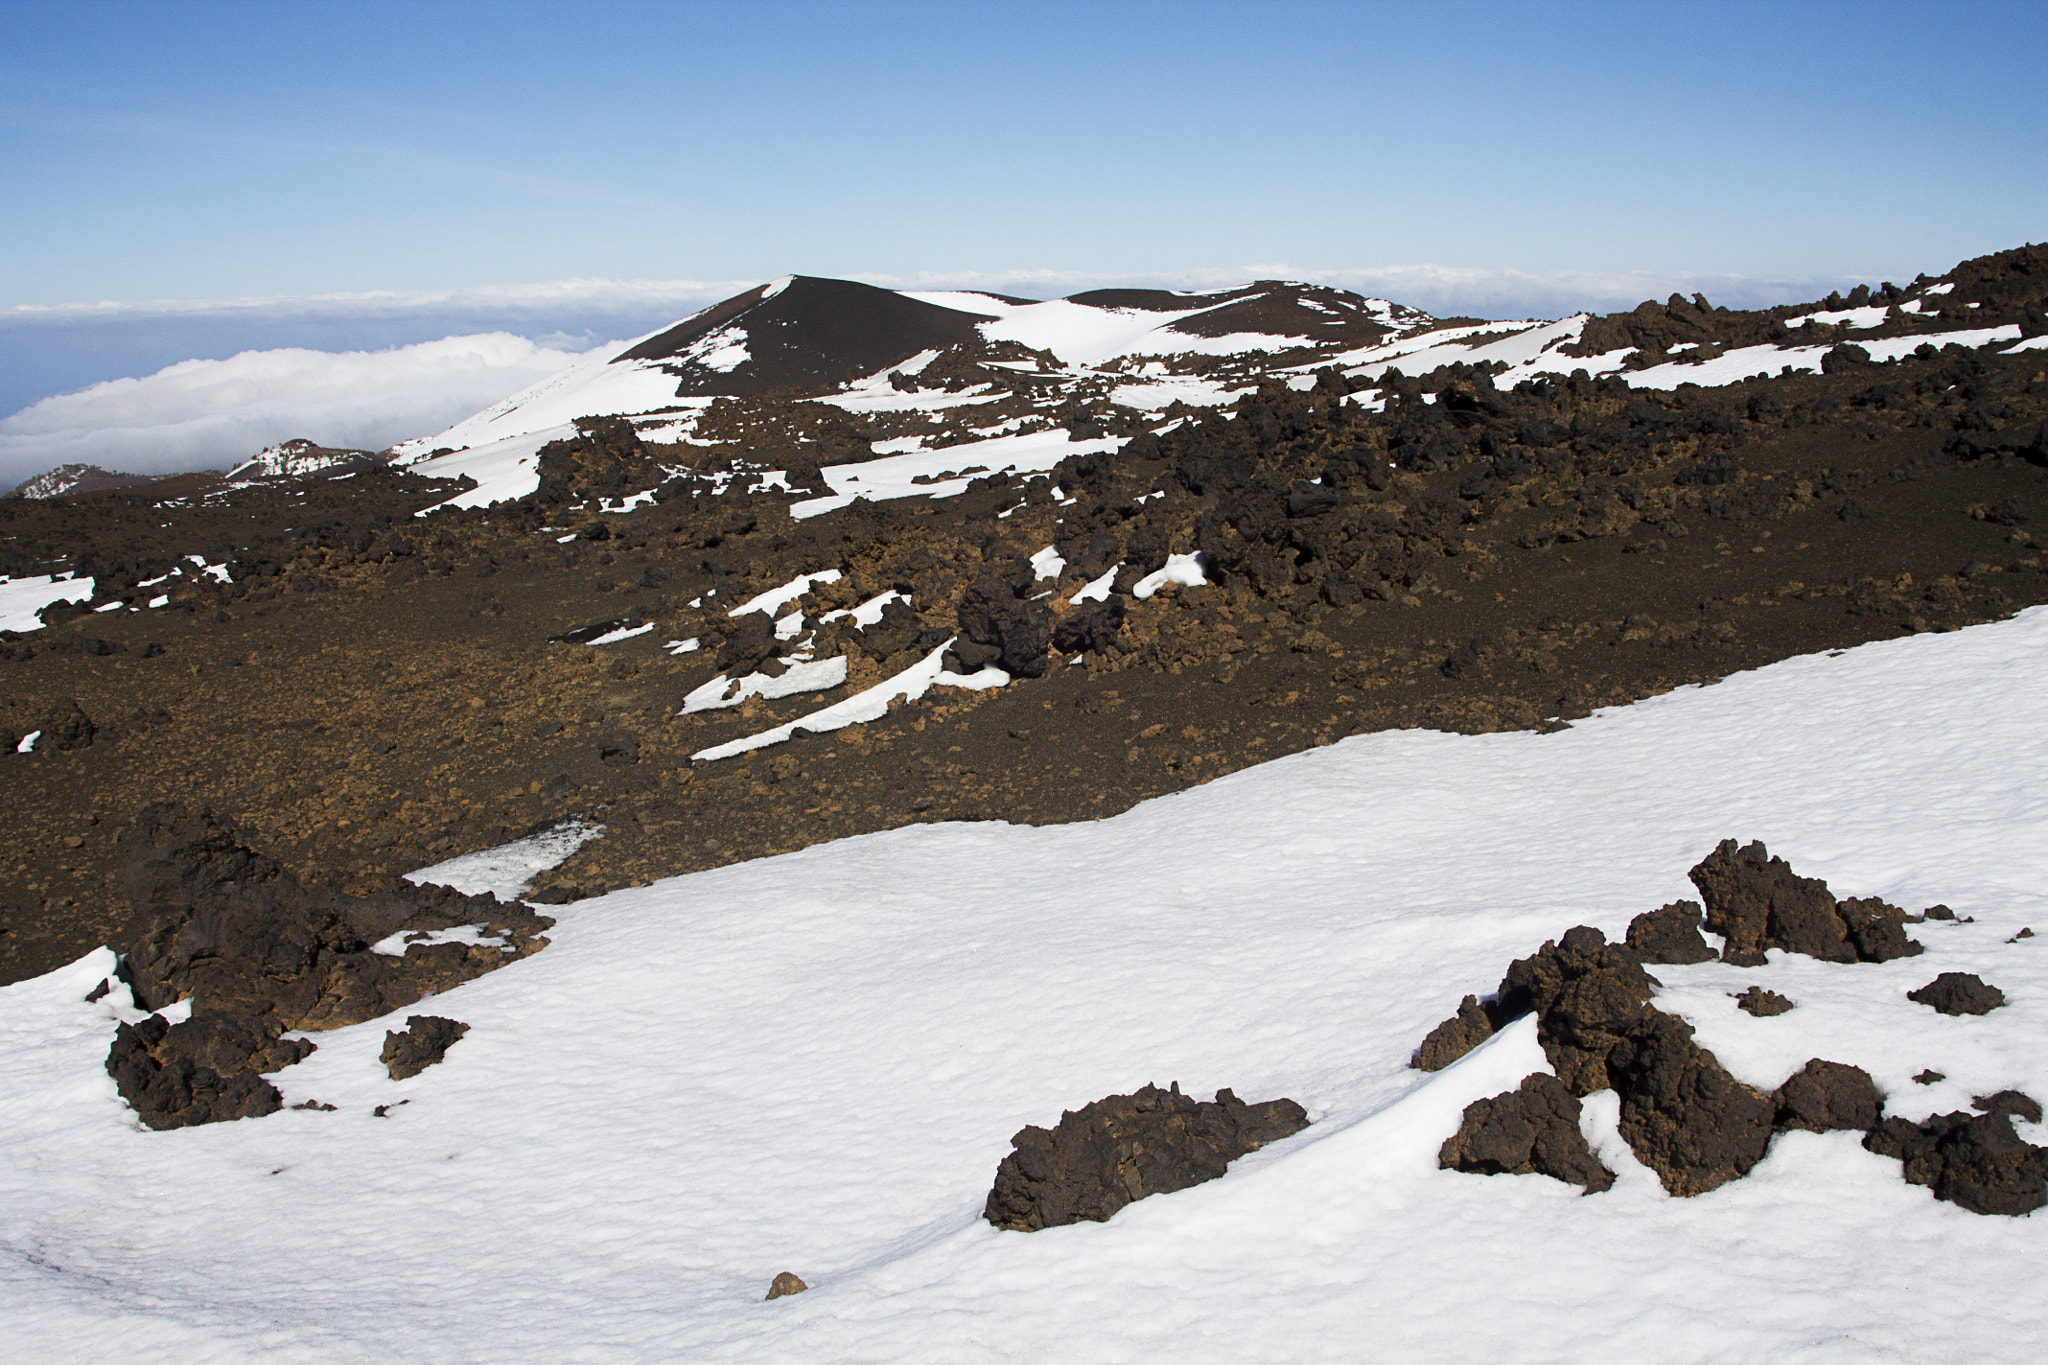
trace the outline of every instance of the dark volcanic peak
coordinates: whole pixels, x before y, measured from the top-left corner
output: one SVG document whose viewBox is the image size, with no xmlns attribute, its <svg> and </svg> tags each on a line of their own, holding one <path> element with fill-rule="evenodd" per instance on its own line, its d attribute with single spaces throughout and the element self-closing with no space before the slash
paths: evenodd
<svg viewBox="0 0 2048 1365">
<path fill-rule="evenodd" d="M 883 369 L 924 351 L 981 340 L 975 325 L 995 315 L 959 311 L 858 282 L 794 276 L 740 294 L 622 353 L 616 360 L 658 360 L 679 378 L 678 395 L 748 396 L 776 389 L 814 391 Z"/>
<path fill-rule="evenodd" d="M 1296 282 L 1260 281 L 1219 306 L 1169 324 L 1169 330 L 1207 337 L 1250 334 L 1304 338 L 1306 344 L 1335 343 L 1351 346 L 1374 345 L 1400 329 L 1431 321 L 1425 313 L 1403 306 L 1366 298 L 1346 290 Z"/>
<path fill-rule="evenodd" d="M 1214 305 L 1248 293 L 1249 289 L 1205 293 L 1139 288 L 1107 288 L 1081 292 L 1066 297 L 1067 302 L 1098 308 L 1132 311 L 1177 312 Z"/>
</svg>

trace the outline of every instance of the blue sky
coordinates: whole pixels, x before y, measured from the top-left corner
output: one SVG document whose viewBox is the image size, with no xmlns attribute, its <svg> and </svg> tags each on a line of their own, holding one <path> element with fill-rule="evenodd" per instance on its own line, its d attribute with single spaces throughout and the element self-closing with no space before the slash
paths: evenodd
<svg viewBox="0 0 2048 1365">
<path fill-rule="evenodd" d="M 50 392 L 254 346 L 397 346 L 467 329 L 604 339 L 656 324 L 741 283 L 789 272 L 972 284 L 1043 296 L 1112 281 L 1195 284 L 1281 272 L 1392 293 L 1431 309 L 1499 316 L 1619 307 L 1678 286 L 1746 304 L 1811 298 L 1840 282 L 1938 272 L 1968 256 L 2048 236 L 2048 4 L 1061 4 L 26 4 L 0 3 L 0 415 Z M 482 287 L 566 280 L 671 282 L 636 299 L 607 284 L 510 304 Z M 379 301 L 315 297 L 398 290 Z"/>
<path fill-rule="evenodd" d="M 827 4 L 6 5 L 0 16 L 0 147 L 9 211 L 0 217 L 0 304 L 418 289 L 579 276 L 734 279 L 786 272 L 1153 271 L 1271 262 L 1330 267 L 1416 262 L 1533 269 L 1722 271 L 1756 276 L 1907 272 L 2040 235 L 2048 219 L 2047 5 L 858 4 Z"/>
</svg>

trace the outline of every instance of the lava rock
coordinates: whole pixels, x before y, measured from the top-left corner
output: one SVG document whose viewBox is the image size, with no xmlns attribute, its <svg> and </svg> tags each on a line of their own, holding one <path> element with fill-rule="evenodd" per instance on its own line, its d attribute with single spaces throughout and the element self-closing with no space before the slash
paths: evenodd
<svg viewBox="0 0 2048 1365">
<path fill-rule="evenodd" d="M 164 1130 L 266 1115 L 282 1108 L 281 1094 L 259 1074 L 293 1064 L 315 1050 L 311 1041 L 289 1040 L 246 1021 L 209 1017 L 192 1018 L 173 1025 L 154 1013 L 135 1024 L 119 1024 L 106 1064 L 119 1092 L 148 1128 Z"/>
<path fill-rule="evenodd" d="M 609 618 L 569 630 L 548 638 L 548 643 L 587 643 L 628 624 L 627 618 Z"/>
<path fill-rule="evenodd" d="M 1772 1017 L 1786 1013 L 1795 1008 L 1794 1002 L 1781 994 L 1756 986 L 1751 986 L 1735 997 L 1738 1008 L 1758 1018 Z"/>
<path fill-rule="evenodd" d="M 1103 650 L 1115 641 L 1122 627 L 1126 612 L 1124 598 L 1111 594 L 1103 600 L 1084 603 L 1056 620 L 1053 626 L 1052 647 L 1063 655 Z"/>
<path fill-rule="evenodd" d="M 1877 1127 L 1884 1100 L 1869 1074 L 1858 1067 L 1814 1058 L 1774 1093 L 1777 1129 L 1821 1132 L 1843 1130 L 1866 1131 Z"/>
<path fill-rule="evenodd" d="M 1051 613 L 1043 604 L 1020 599 L 1006 580 L 989 574 L 969 586 L 959 606 L 959 636 L 953 651 L 963 666 L 972 670 L 994 663 L 1015 677 L 1036 678 L 1047 672 L 1052 634 Z"/>
<path fill-rule="evenodd" d="M 1615 1177 L 1594 1156 L 1580 1129 L 1581 1101 L 1556 1077 L 1540 1072 L 1527 1075 L 1517 1089 L 1466 1106 L 1459 1130 L 1439 1149 L 1440 1168 L 1479 1174 L 1541 1174 L 1584 1187 L 1588 1194 L 1610 1189 Z"/>
<path fill-rule="evenodd" d="M 1852 343 L 1843 343 L 1835 346 L 1823 354 L 1821 363 L 1823 374 L 1834 374 L 1851 368 L 1868 367 L 1874 363 L 1869 350 Z"/>
<path fill-rule="evenodd" d="M 91 747 L 98 728 L 73 698 L 51 709 L 42 725 L 42 733 L 36 746 L 36 752 L 66 752 Z"/>
<path fill-rule="evenodd" d="M 151 1127 L 185 1126 L 275 1111 L 276 1092 L 256 1074 L 294 1063 L 313 1045 L 280 1039 L 285 1030 L 335 1028 L 384 1014 L 539 950 L 552 920 L 488 896 L 464 896 L 447 887 L 403 885 L 360 897 L 302 884 L 279 864 L 249 847 L 213 813 L 160 804 L 148 807 L 123 837 L 120 884 L 135 912 L 126 931 L 125 975 L 138 1006 L 152 1010 L 190 999 L 192 1017 L 174 1027 L 147 1020 L 118 1031 L 106 1063 L 123 1094 Z M 399 954 L 373 952 L 372 945 L 395 935 L 480 924 L 503 935 L 503 944 L 417 943 Z"/>
<path fill-rule="evenodd" d="M 1688 874 L 1705 901 L 1707 930 L 1724 936 L 1723 960 L 1741 966 L 1762 965 L 1767 947 L 1837 962 L 1882 961 L 1918 954 L 1923 947 L 1904 934 L 1905 911 L 1876 899 L 1852 900 L 1845 916 L 1824 881 L 1797 876 L 1783 859 L 1772 857 L 1760 841 L 1741 847 L 1728 838 Z"/>
<path fill-rule="evenodd" d="M 1608 1057 L 1626 1037 L 1648 1024 L 1657 1012 L 1648 1005 L 1656 982 L 1624 947 L 1607 943 L 1599 929 L 1578 925 L 1531 957 L 1513 962 L 1499 987 L 1498 1002 L 1505 1018 L 1512 1019 L 1532 1010 L 1538 1015 L 1538 1038 L 1556 1074 L 1575 1094 L 1585 1095 L 1610 1086 Z"/>
<path fill-rule="evenodd" d="M 1868 898 L 1845 898 L 1837 904 L 1836 911 L 1856 948 L 1859 960 L 1865 962 L 1881 962 L 1920 954 L 1925 948 L 1905 934 L 1906 911 L 1872 896 Z"/>
<path fill-rule="evenodd" d="M 1643 963 L 1688 965 L 1710 961 L 1715 954 L 1700 932 L 1702 910 L 1698 902 L 1678 901 L 1634 917 L 1627 930 L 1625 945 Z"/>
<path fill-rule="evenodd" d="M 885 604 L 876 623 L 862 629 L 857 637 L 863 652 L 877 661 L 885 661 L 918 645 L 923 629 L 922 623 L 908 601 L 897 597 Z"/>
<path fill-rule="evenodd" d="M 793 1272 L 784 1271 L 776 1275 L 772 1281 L 764 1301 L 770 1301 L 783 1297 L 806 1292 L 810 1286 Z"/>
<path fill-rule="evenodd" d="M 413 1015 L 408 1017 L 406 1032 L 388 1031 L 379 1060 L 385 1065 L 392 1080 L 407 1079 L 444 1060 L 449 1047 L 469 1031 L 469 1024 L 437 1016 Z"/>
<path fill-rule="evenodd" d="M 1463 999 L 1456 1013 L 1431 1030 L 1409 1063 L 1412 1068 L 1433 1072 L 1448 1066 L 1493 1035 L 1506 1020 L 1496 1000 L 1480 1001 L 1476 996 L 1467 994 Z"/>
<path fill-rule="evenodd" d="M 766 612 L 748 612 L 739 617 L 732 627 L 733 633 L 722 643 L 713 664 L 723 674 L 737 678 L 751 673 L 762 663 L 780 653 L 784 643 L 775 636 L 773 622 Z"/>
<path fill-rule="evenodd" d="M 1907 993 L 1907 998 L 1926 1005 L 1945 1015 L 1983 1015 L 2007 1003 L 2001 990 L 1986 983 L 1974 973 L 1943 972 L 1927 985 Z"/>
<path fill-rule="evenodd" d="M 2044 1113 L 2042 1104 L 2021 1092 L 2008 1089 L 1989 1096 L 1973 1097 L 1972 1107 L 1984 1113 L 2003 1113 L 2031 1123 L 2041 1123 Z"/>
<path fill-rule="evenodd" d="M 1901 1160 L 1906 1181 L 1931 1187 L 1935 1197 L 1980 1214 L 2016 1216 L 2032 1212 L 2048 1201 L 2048 1150 L 2023 1141 L 2012 1128 L 2012 1115 L 2003 1111 L 1973 1116 L 1962 1112 L 1931 1116 L 1918 1125 L 1900 1117 L 1888 1118 L 1864 1139 L 1865 1148 L 1875 1153 Z"/>
<path fill-rule="evenodd" d="M 1013 1151 L 1000 1162 L 983 1216 L 997 1228 L 1029 1231 L 1087 1220 L 1104 1221 L 1135 1199 L 1190 1187 L 1222 1175 L 1232 1159 L 1307 1127 L 1306 1111 L 1289 1098 L 1247 1105 L 1227 1089 L 1218 1091 L 1214 1102 L 1199 1102 L 1180 1093 L 1177 1083 L 1165 1092 L 1149 1084 L 1131 1095 L 1113 1095 L 1064 1114 L 1055 1129 L 1027 1126 L 1012 1138 Z"/>
<path fill-rule="evenodd" d="M 1622 1101 L 1620 1132 L 1639 1160 L 1656 1171 L 1668 1192 L 1679 1197 L 1700 1194 L 1747 1173 L 1764 1155 L 1774 1128 L 1777 1108 L 1770 1096 L 1733 1078 L 1710 1051 L 1694 1042 L 1692 1026 L 1673 1016 L 1650 1010 L 1650 1021 L 1630 1033 L 1607 1060 L 1612 1082 Z"/>
<path fill-rule="evenodd" d="M 155 1010 L 190 997 L 196 1014 L 250 1019 L 265 1027 L 321 1029 L 366 1021 L 481 974 L 545 946 L 538 933 L 554 923 L 522 905 L 458 893 L 447 887 L 405 885 L 361 897 L 303 884 L 278 863 L 248 847 L 233 828 L 207 809 L 193 815 L 175 805 L 148 806 L 122 840 L 120 884 L 134 912 L 126 932 L 128 970 L 138 1007 Z M 371 952 L 371 945 L 402 932 L 448 929 L 466 925 L 494 926 L 505 935 L 505 944 L 416 944 L 399 955 Z"/>
</svg>

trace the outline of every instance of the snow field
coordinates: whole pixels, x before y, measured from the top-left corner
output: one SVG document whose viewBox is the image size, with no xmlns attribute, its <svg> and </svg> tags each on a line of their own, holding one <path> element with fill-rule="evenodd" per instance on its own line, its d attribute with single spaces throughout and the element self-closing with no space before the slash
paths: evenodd
<svg viewBox="0 0 2048 1365">
<path fill-rule="evenodd" d="M 1198 552 L 1186 554 L 1170 554 L 1164 566 L 1140 579 L 1132 588 L 1132 597 L 1142 600 L 1148 599 L 1169 583 L 1192 587 L 1206 585 L 1204 556 Z M 1088 591 L 1094 588 L 1094 581 L 1081 591 Z M 1077 592 L 1076 601 L 1082 595 Z"/>
<path fill-rule="evenodd" d="M 374 1061 L 390 1019 L 318 1035 L 319 1052 L 275 1077 L 287 1097 L 341 1107 L 161 1134 L 138 1130 L 103 1072 L 113 1001 L 81 1001 L 112 964 L 104 952 L 0 995 L 0 1292 L 13 1352 L 30 1360 L 501 1361 L 1415 1360 L 1908 1360 L 1997 1357 L 2048 1332 L 2040 1219 L 1986 1218 L 1938 1202 L 1845 1134 L 1785 1134 L 1751 1176 L 1693 1200 L 1673 1200 L 1614 1143 L 1611 1095 L 1589 1101 L 1586 1124 L 1622 1179 L 1597 1197 L 1542 1177 L 1474 1177 L 1435 1169 L 1463 1107 L 1542 1065 L 1526 1020 L 1434 1077 L 1405 1068 L 1423 1032 L 1520 956 L 1579 921 L 1619 934 L 1633 914 L 1693 893 L 1684 872 L 1721 837 L 1757 838 L 1839 892 L 1951 906 L 1977 923 L 1916 925 L 1924 956 L 1884 965 L 1657 966 L 1662 996 L 1743 1079 L 1769 1085 L 1812 1054 L 1868 1066 L 1909 1118 L 2008 1086 L 2048 1099 L 2048 937 L 2006 943 L 2023 924 L 2048 929 L 2048 609 L 2003 623 L 1804 658 L 1595 715 L 1556 735 L 1383 733 L 1292 756 L 1090 825 L 917 825 L 561 906 L 547 951 L 416 1007 L 473 1025 L 442 1065 L 396 1083 Z M 1147 1080 L 1302 1101 L 1316 1123 L 1199 1188 L 1140 1201 L 1106 1224 L 999 1234 L 977 1214 L 1011 1132 Z M 1899 998 L 1942 970 L 1978 971 L 2012 1002 L 1982 1019 L 1942 1019 Z M 1725 992 L 1751 983 L 1782 991 L 1800 1007 L 1774 1020 L 1737 1015 Z M 773 1305 L 758 1300 L 783 1268 L 814 1288 Z M 1923 1066 L 1951 1077 L 1932 1091 L 1902 1079 Z"/>
<path fill-rule="evenodd" d="M 1687 382 L 1711 387 L 1734 383 L 1759 374 L 1774 375 L 1787 368 L 1799 372 L 1820 373 L 1823 357 L 1839 343 L 1831 342 L 1819 345 L 1782 347 L 1765 345 L 1733 349 L 1716 358 L 1694 363 L 1667 363 L 1625 375 L 1630 385 L 1636 388 L 1671 390 Z M 1852 342 L 1879 362 L 1895 361 L 1911 354 L 1921 344 L 1960 345 L 1974 349 L 2019 338 L 2017 324 L 2003 327 Z"/>
<path fill-rule="evenodd" d="M 1553 356 L 1556 347 L 1578 339 L 1588 315 L 1580 314 L 1556 322 L 1508 321 L 1457 325 L 1392 338 L 1382 344 L 1337 356 L 1330 360 L 1351 376 L 1376 379 L 1395 366 L 1410 376 L 1425 374 L 1443 364 L 1501 362 L 1510 366 L 1510 372 L 1495 378 L 1498 386 L 1507 387 L 1538 372 L 1568 374 L 1572 368 L 1599 366 L 1609 358 Z M 1612 368 L 1618 368 L 1623 351 L 1614 354 Z"/>
<path fill-rule="evenodd" d="M 589 646 L 594 647 L 617 643 L 652 632 L 655 628 L 654 623 L 648 622 L 636 627 L 622 626 L 594 638 L 586 642 Z"/>
</svg>

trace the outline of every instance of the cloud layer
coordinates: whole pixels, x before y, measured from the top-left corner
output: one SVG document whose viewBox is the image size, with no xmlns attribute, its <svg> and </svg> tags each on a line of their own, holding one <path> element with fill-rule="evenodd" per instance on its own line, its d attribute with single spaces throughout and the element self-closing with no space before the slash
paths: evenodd
<svg viewBox="0 0 2048 1365">
<path fill-rule="evenodd" d="M 185 360 L 143 377 L 118 379 L 42 400 L 0 421 L 0 486 L 8 486 L 64 463 L 89 463 L 127 472 L 160 473 L 230 466 L 274 442 L 302 436 L 326 445 L 379 449 L 406 438 L 432 433 L 570 364 L 578 355 L 502 332 L 450 337 L 382 351 L 337 353 L 295 348 L 243 352 L 222 360 Z"/>
</svg>

